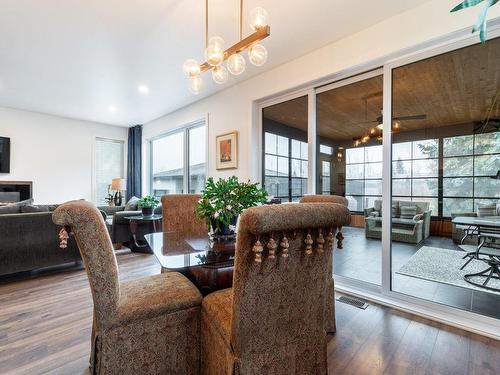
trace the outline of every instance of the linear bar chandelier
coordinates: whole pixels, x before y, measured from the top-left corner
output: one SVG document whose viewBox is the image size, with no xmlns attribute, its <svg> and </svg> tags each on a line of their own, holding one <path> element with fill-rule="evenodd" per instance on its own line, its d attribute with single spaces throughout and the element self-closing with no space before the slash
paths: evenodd
<svg viewBox="0 0 500 375">
<path fill-rule="evenodd" d="M 251 63 L 256 66 L 262 66 L 267 60 L 267 51 L 265 47 L 258 43 L 270 35 L 270 28 L 267 24 L 268 15 L 266 10 L 260 7 L 254 8 L 250 13 L 250 27 L 254 30 L 252 34 L 244 38 L 242 34 L 243 16 L 243 0 L 240 0 L 239 29 L 239 41 L 235 44 L 226 49 L 224 41 L 220 36 L 213 36 L 208 39 L 208 0 L 205 0 L 205 49 L 204 54 L 205 62 L 199 64 L 195 59 L 189 59 L 184 62 L 183 66 L 183 70 L 189 81 L 189 85 L 190 91 L 194 94 L 198 94 L 202 88 L 203 82 L 201 74 L 207 71 L 211 71 L 212 77 L 215 82 L 219 84 L 223 84 L 227 82 L 230 73 L 236 76 L 241 74 L 245 71 L 246 65 L 246 61 L 241 52 L 248 50 L 248 58 Z M 222 63 L 227 60 L 227 68 Z"/>
</svg>

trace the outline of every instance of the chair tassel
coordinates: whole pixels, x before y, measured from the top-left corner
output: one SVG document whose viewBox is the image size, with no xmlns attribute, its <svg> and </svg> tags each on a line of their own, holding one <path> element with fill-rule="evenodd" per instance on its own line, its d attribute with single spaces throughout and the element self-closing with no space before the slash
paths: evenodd
<svg viewBox="0 0 500 375">
<path fill-rule="evenodd" d="M 317 249 L 318 253 L 323 253 L 324 251 L 324 246 L 325 240 L 323 236 L 322 230 L 320 227 L 319 231 L 318 236 L 316 240 L 317 244 Z"/>
<path fill-rule="evenodd" d="M 330 229 L 330 230 L 327 236 L 327 242 L 329 249 L 331 249 L 333 245 L 334 241 L 335 238 L 333 233 L 333 229 Z"/>
<path fill-rule="evenodd" d="M 268 259 L 273 260 L 276 258 L 276 248 L 278 247 L 275 240 L 274 239 L 272 235 L 267 245 L 267 247 L 269 251 L 268 255 Z"/>
<path fill-rule="evenodd" d="M 289 250 L 288 250 L 290 245 L 289 244 L 288 238 L 287 238 L 285 233 L 283 233 L 283 237 L 280 244 L 282 250 L 281 255 L 281 257 L 286 258 L 290 257 L 289 256 Z"/>
<path fill-rule="evenodd" d="M 59 245 L 60 248 L 65 249 L 67 248 L 67 244 L 69 237 L 68 231 L 67 231 L 66 227 L 62 227 L 59 232 L 59 236 L 58 234 L 60 244 Z"/>
<path fill-rule="evenodd" d="M 338 249 L 342 249 L 343 248 L 343 244 L 342 244 L 344 237 L 341 231 L 342 228 L 339 228 L 339 231 L 336 236 L 337 241 L 337 245 Z"/>
<path fill-rule="evenodd" d="M 260 263 L 262 262 L 262 258 L 263 246 L 261 242 L 259 236 L 252 249 L 255 254 L 255 256 L 254 260 L 256 263 Z"/>
<path fill-rule="evenodd" d="M 310 233 L 310 231 L 308 231 L 308 233 L 304 242 L 305 242 L 306 246 L 306 251 L 305 251 L 307 255 L 311 255 L 313 251 L 312 249 L 313 245 L 313 242 L 312 237 Z"/>
</svg>

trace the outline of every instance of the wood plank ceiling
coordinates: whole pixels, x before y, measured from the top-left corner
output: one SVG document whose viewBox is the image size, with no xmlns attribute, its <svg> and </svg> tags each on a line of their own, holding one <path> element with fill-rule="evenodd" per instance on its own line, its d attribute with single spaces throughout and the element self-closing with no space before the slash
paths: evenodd
<svg viewBox="0 0 500 375">
<path fill-rule="evenodd" d="M 433 128 L 459 124 L 469 124 L 483 119 L 493 96 L 500 91 L 500 37 L 489 41 L 484 45 L 478 44 L 397 68 L 393 72 L 393 109 L 395 117 L 426 114 L 427 118 L 423 120 L 411 120 L 399 121 L 402 132 L 428 128 Z M 382 95 L 383 77 L 379 76 L 318 94 L 317 99 L 317 124 L 319 135 L 337 141 L 351 140 L 366 134 L 371 127 L 378 125 L 376 121 L 381 113 L 383 99 Z M 264 117 L 307 132 L 307 98 L 305 96 L 265 108 Z M 494 117 L 500 117 L 500 109 L 497 105 Z"/>
</svg>

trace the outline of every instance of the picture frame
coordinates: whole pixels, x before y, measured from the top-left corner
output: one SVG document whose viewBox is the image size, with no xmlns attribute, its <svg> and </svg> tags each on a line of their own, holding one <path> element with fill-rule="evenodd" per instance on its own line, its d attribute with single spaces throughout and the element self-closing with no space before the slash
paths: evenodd
<svg viewBox="0 0 500 375">
<path fill-rule="evenodd" d="M 227 133 L 216 136 L 216 170 L 231 169 L 237 169 L 238 165 L 238 131 L 233 131 L 228 133 Z"/>
</svg>

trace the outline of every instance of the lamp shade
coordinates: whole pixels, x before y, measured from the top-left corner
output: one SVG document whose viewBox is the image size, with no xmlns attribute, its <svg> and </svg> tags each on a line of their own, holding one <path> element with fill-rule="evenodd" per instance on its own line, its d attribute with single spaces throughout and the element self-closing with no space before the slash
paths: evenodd
<svg viewBox="0 0 500 375">
<path fill-rule="evenodd" d="M 126 179 L 120 178 L 114 178 L 116 179 L 112 179 L 112 183 L 111 186 L 112 190 L 117 191 L 121 191 L 126 190 Z"/>
</svg>

